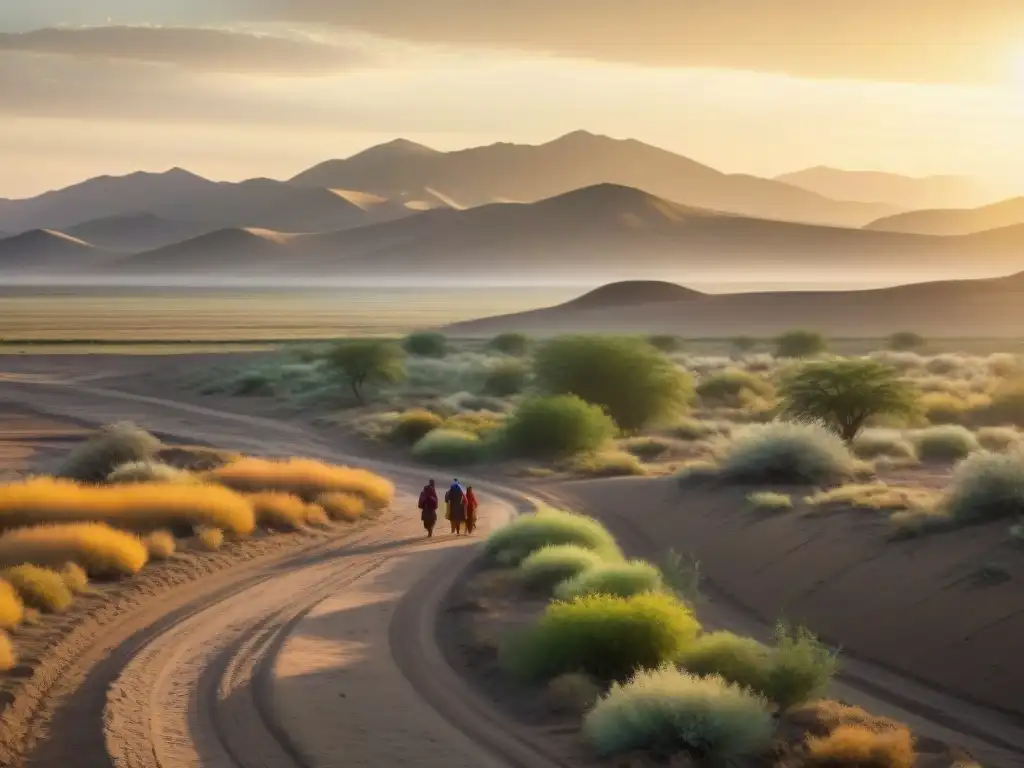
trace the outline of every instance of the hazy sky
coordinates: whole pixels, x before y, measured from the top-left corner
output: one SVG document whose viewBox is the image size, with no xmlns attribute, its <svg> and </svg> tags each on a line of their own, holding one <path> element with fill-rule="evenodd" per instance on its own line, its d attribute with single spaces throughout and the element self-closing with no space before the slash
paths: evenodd
<svg viewBox="0 0 1024 768">
<path fill-rule="evenodd" d="M 970 173 L 1024 188 L 1024 0 L 592 0 L 51 0 L 0 0 L 0 196 L 27 196 L 93 175 L 182 166 L 213 178 L 287 177 L 309 165 L 402 136 L 445 150 L 499 141 L 541 142 L 577 129 L 644 140 L 728 171 L 770 175 L 818 164 L 913 173 Z"/>
</svg>

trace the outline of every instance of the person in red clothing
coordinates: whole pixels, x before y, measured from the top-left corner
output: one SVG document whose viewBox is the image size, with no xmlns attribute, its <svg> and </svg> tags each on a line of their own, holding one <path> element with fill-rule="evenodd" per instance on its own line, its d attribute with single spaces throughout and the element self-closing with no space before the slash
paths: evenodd
<svg viewBox="0 0 1024 768">
<path fill-rule="evenodd" d="M 474 493 L 472 486 L 468 486 L 466 494 L 466 528 L 467 534 L 472 534 L 476 526 L 477 520 L 477 516 L 478 502 Z"/>
<path fill-rule="evenodd" d="M 437 521 L 438 498 L 434 480 L 430 479 L 427 485 L 423 488 L 419 497 L 419 508 L 421 511 L 421 518 L 428 537 L 432 537 L 434 527 Z"/>
</svg>

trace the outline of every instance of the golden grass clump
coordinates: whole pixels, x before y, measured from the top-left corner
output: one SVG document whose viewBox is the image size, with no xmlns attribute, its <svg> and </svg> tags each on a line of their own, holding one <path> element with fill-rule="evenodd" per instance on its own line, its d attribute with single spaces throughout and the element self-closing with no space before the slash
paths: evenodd
<svg viewBox="0 0 1024 768">
<path fill-rule="evenodd" d="M 252 457 L 246 457 L 211 471 L 207 476 L 234 490 L 251 492 L 266 491 L 275 491 L 293 494 L 307 501 L 313 501 L 322 494 L 336 492 L 356 494 L 363 497 L 370 508 L 382 508 L 391 503 L 394 495 L 394 486 L 390 481 L 365 469 L 334 465 L 310 459 L 294 458 L 279 461 Z"/>
<path fill-rule="evenodd" d="M 70 562 L 64 564 L 59 573 L 66 586 L 70 589 L 73 594 L 85 594 L 90 591 L 88 577 L 86 571 L 76 563 Z"/>
<path fill-rule="evenodd" d="M 826 491 L 821 491 L 805 498 L 803 502 L 813 507 L 847 507 L 884 512 L 925 511 L 934 508 L 940 496 L 937 492 L 924 488 L 890 486 L 884 483 L 871 483 L 869 484 L 848 484 Z"/>
<path fill-rule="evenodd" d="M 153 483 L 106 486 L 88 486 L 65 480 L 42 477 L 22 482 L 0 486 L 0 528 L 49 523 L 102 522 L 134 530 L 146 530 L 204 525 L 222 528 L 238 535 L 249 535 L 255 527 L 255 515 L 251 504 L 242 496 L 218 485 L 192 485 Z"/>
<path fill-rule="evenodd" d="M 65 611 L 73 602 L 73 594 L 59 572 L 33 565 L 26 564 L 5 570 L 2 575 L 18 592 L 23 602 L 27 605 L 45 613 L 59 613 Z"/>
<path fill-rule="evenodd" d="M 321 528 L 325 528 L 329 526 L 331 521 L 325 509 L 318 504 L 306 504 L 306 523 L 311 526 Z"/>
<path fill-rule="evenodd" d="M 209 527 L 204 527 L 198 530 L 196 538 L 199 546 L 207 551 L 213 552 L 219 550 L 222 546 L 224 542 L 224 532 L 220 529 Z"/>
<path fill-rule="evenodd" d="M 142 540 L 148 552 L 150 559 L 157 560 L 166 560 L 170 558 L 176 550 L 176 540 L 171 532 L 164 530 L 159 530 L 146 535 Z"/>
<path fill-rule="evenodd" d="M 147 547 L 135 536 L 100 523 L 79 523 L 75 524 L 43 526 L 13 530 L 0 536 L 0 567 L 20 565 L 25 563 L 41 566 L 62 567 L 67 563 L 77 563 L 92 577 L 109 577 L 136 574 L 148 560 Z"/>
<path fill-rule="evenodd" d="M 355 522 L 366 513 L 365 504 L 362 497 L 348 493 L 325 493 L 317 499 L 317 503 L 331 519 L 349 522 Z"/>
<path fill-rule="evenodd" d="M 24 617 L 24 605 L 17 591 L 10 582 L 0 579 L 0 630 L 11 630 L 20 624 Z"/>
<path fill-rule="evenodd" d="M 886 731 L 875 731 L 862 726 L 844 725 L 834 730 L 831 734 L 821 737 L 810 736 L 807 740 L 807 765 L 831 768 L 913 768 L 915 761 L 915 753 L 912 735 L 906 728 Z"/>
<path fill-rule="evenodd" d="M 17 662 L 17 657 L 9 637 L 6 632 L 0 631 L 0 672 L 6 672 L 13 668 Z"/>
<path fill-rule="evenodd" d="M 273 491 L 265 491 L 259 493 L 245 494 L 255 510 L 258 527 L 274 530 L 287 531 L 297 531 L 304 527 L 308 519 L 308 504 L 297 496 L 286 493 Z"/>
</svg>

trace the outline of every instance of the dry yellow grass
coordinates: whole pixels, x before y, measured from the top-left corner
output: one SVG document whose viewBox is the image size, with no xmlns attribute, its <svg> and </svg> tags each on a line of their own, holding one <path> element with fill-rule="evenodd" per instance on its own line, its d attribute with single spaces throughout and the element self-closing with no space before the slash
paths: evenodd
<svg viewBox="0 0 1024 768">
<path fill-rule="evenodd" d="M 134 535 L 99 523 L 79 523 L 77 524 L 43 526 L 13 530 L 0 536 L 0 567 L 20 565 L 25 563 L 43 566 L 61 567 L 67 563 L 77 563 L 92 577 L 108 577 L 135 574 L 144 566 L 148 558 L 146 546 Z"/>
<path fill-rule="evenodd" d="M 12 584 L 25 604 L 45 613 L 59 613 L 69 608 L 73 600 L 73 593 L 58 572 L 37 566 L 26 564 L 7 569 L 2 573 L 2 577 Z"/>
<path fill-rule="evenodd" d="M 17 659 L 14 649 L 9 637 L 6 632 L 0 631 L 0 671 L 8 671 L 16 665 Z"/>
<path fill-rule="evenodd" d="M 881 732 L 871 730 L 861 726 L 843 725 L 824 737 L 809 737 L 807 741 L 807 764 L 811 766 L 825 766 L 832 768 L 913 768 L 915 761 L 915 753 L 912 736 L 906 728 Z"/>
<path fill-rule="evenodd" d="M 362 496 L 371 508 L 381 508 L 389 505 L 394 495 L 394 486 L 390 481 L 365 469 L 333 465 L 310 459 L 293 458 L 281 461 L 247 457 L 210 471 L 207 476 L 235 490 L 248 492 L 275 491 L 296 495 L 307 501 L 312 501 L 322 494 L 336 492 L 350 493 Z"/>
<path fill-rule="evenodd" d="M 142 540 L 148 552 L 150 559 L 157 560 L 166 560 L 170 558 L 176 550 L 176 541 L 173 535 L 169 531 L 163 530 L 155 531 L 145 536 Z"/>
<path fill-rule="evenodd" d="M 60 571 L 60 575 L 66 586 L 75 594 L 87 594 L 90 590 L 88 576 L 84 569 L 75 563 L 71 562 L 65 564 Z"/>
<path fill-rule="evenodd" d="M 0 528 L 49 523 L 102 522 L 134 530 L 149 530 L 202 525 L 218 527 L 239 535 L 249 535 L 255 527 L 255 515 L 251 504 L 242 496 L 218 485 L 191 485 L 156 483 L 132 484 L 113 486 L 87 486 L 68 481 L 49 478 L 37 478 L 24 482 L 0 486 Z"/>
<path fill-rule="evenodd" d="M 355 522 L 365 514 L 365 505 L 362 497 L 347 493 L 336 492 L 323 494 L 317 499 L 317 503 L 331 519 L 349 522 Z"/>
<path fill-rule="evenodd" d="M 819 492 L 804 499 L 805 503 L 813 507 L 842 506 L 885 512 L 914 511 L 932 509 L 938 501 L 938 493 L 924 488 L 890 486 L 884 483 L 846 485 L 827 491 Z"/>
<path fill-rule="evenodd" d="M 330 526 L 330 519 L 323 507 L 317 504 L 308 504 L 306 507 L 306 521 L 308 525 L 323 528 Z"/>
<path fill-rule="evenodd" d="M 219 529 L 210 527 L 205 527 L 198 530 L 196 538 L 198 543 L 201 548 L 211 552 L 219 550 L 224 542 L 224 532 Z"/>
<path fill-rule="evenodd" d="M 8 581 L 0 579 L 0 630 L 6 630 L 13 629 L 21 623 L 24 617 L 24 605 L 15 588 Z"/>
<path fill-rule="evenodd" d="M 295 531 L 299 530 L 307 523 L 309 514 L 307 503 L 297 496 L 287 493 L 272 491 L 259 492 L 245 495 L 253 506 L 256 514 L 257 523 L 260 527 L 274 530 Z"/>
</svg>

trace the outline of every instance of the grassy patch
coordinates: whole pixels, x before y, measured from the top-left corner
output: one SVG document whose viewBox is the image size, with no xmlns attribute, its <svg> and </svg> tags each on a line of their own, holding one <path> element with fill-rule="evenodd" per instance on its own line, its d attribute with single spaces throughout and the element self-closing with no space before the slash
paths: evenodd
<svg viewBox="0 0 1024 768">
<path fill-rule="evenodd" d="M 366 512 L 366 505 L 361 497 L 346 493 L 327 493 L 317 498 L 317 505 L 322 508 L 328 517 L 333 520 L 339 520 L 347 522 L 354 522 L 362 518 Z"/>
<path fill-rule="evenodd" d="M 792 497 L 788 494 L 776 492 L 764 491 L 749 493 L 747 499 L 748 504 L 755 509 L 768 512 L 778 512 L 791 510 L 793 507 Z"/>
<path fill-rule="evenodd" d="M 648 472 L 639 459 L 634 454 L 613 450 L 607 450 L 576 457 L 570 464 L 572 471 L 583 476 L 595 477 L 645 476 Z"/>
<path fill-rule="evenodd" d="M 934 508 L 938 501 L 938 494 L 928 489 L 920 488 L 890 486 L 884 483 L 846 485 L 826 491 L 822 491 L 805 498 L 805 503 L 813 507 L 848 507 L 886 512 L 911 511 L 926 511 Z"/>
<path fill-rule="evenodd" d="M 747 398 L 742 397 L 744 393 L 763 399 L 771 399 L 775 392 L 774 387 L 766 379 L 742 369 L 730 368 L 715 373 L 701 380 L 696 389 L 696 393 L 704 403 L 738 407 L 743 405 Z"/>
<path fill-rule="evenodd" d="M 912 437 L 919 458 L 924 461 L 937 461 L 942 462 L 959 460 L 980 449 L 980 445 L 974 434 L 965 427 L 954 425 L 944 425 L 927 428 L 916 433 Z"/>
<path fill-rule="evenodd" d="M 371 508 L 383 508 L 390 504 L 394 495 L 394 486 L 389 480 L 364 469 L 329 464 L 311 459 L 292 458 L 278 461 L 260 458 L 246 457 L 232 462 L 212 471 L 210 477 L 235 490 L 251 492 L 266 491 L 277 491 L 292 494 L 311 502 L 322 494 L 334 492 L 352 493 L 362 496 Z"/>
<path fill-rule="evenodd" d="M 431 432 L 443 426 L 445 420 L 436 414 L 424 409 L 413 409 L 398 415 L 391 424 L 389 437 L 392 441 L 407 445 L 413 445 Z"/>
<path fill-rule="evenodd" d="M 463 466 L 476 463 L 484 459 L 486 446 L 479 436 L 473 433 L 454 429 L 444 428 L 432 431 L 415 444 L 413 451 L 414 456 L 421 461 L 438 466 Z"/>
<path fill-rule="evenodd" d="M 198 478 L 188 472 L 169 465 L 153 461 L 138 461 L 120 465 L 107 476 L 106 481 L 111 484 L 148 483 L 187 483 L 196 484 L 200 482 Z"/>
<path fill-rule="evenodd" d="M 45 613 L 59 613 L 65 611 L 73 601 L 73 593 L 59 573 L 49 569 L 33 565 L 23 564 L 4 570 L 0 575 L 15 588 L 25 605 Z"/>
<path fill-rule="evenodd" d="M 720 463 L 721 477 L 725 480 L 742 484 L 828 484 L 852 476 L 856 470 L 855 459 L 845 444 L 837 435 L 818 425 L 780 422 L 767 425 L 748 427 L 737 435 L 725 448 Z"/>
<path fill-rule="evenodd" d="M 863 459 L 876 459 L 882 457 L 905 460 L 912 460 L 917 458 L 916 450 L 912 442 L 903 437 L 899 432 L 892 430 L 873 429 L 862 432 L 852 443 L 852 449 L 856 456 Z"/>
<path fill-rule="evenodd" d="M 281 492 L 267 491 L 262 493 L 249 494 L 245 496 L 252 505 L 256 515 L 257 524 L 263 528 L 281 531 L 296 531 L 302 529 L 307 524 L 307 510 L 309 505 L 299 497 Z"/>
<path fill-rule="evenodd" d="M 123 464 L 151 460 L 161 447 L 161 442 L 152 435 L 129 422 L 119 422 L 104 428 L 72 451 L 62 463 L 57 473 L 60 477 L 87 482 L 99 482 L 105 480 L 114 469 Z"/>
<path fill-rule="evenodd" d="M 0 566 L 11 566 L 26 563 L 42 566 L 60 567 L 69 562 L 82 566 L 91 577 L 101 578 L 136 574 L 148 560 L 147 546 L 134 535 L 99 523 L 80 523 L 76 524 L 41 526 L 12 530 L 0 536 Z"/>
<path fill-rule="evenodd" d="M 575 545 L 589 549 L 607 559 L 619 559 L 622 555 L 612 535 L 592 518 L 552 509 L 543 509 L 537 513 L 519 516 L 507 525 L 492 533 L 485 542 L 485 550 L 493 560 L 509 565 L 517 565 L 534 552 L 550 545 Z"/>
<path fill-rule="evenodd" d="M 73 594 L 85 594 L 90 591 L 88 575 L 82 567 L 72 562 L 68 562 L 62 567 L 59 573 L 65 584 L 69 588 Z"/>
<path fill-rule="evenodd" d="M 989 451 L 1004 453 L 1024 446 L 1020 432 L 1015 427 L 983 427 L 976 432 L 977 439 L 982 448 Z"/>
<path fill-rule="evenodd" d="M 176 540 L 171 532 L 164 530 L 158 530 L 150 533 L 143 537 L 142 541 L 147 550 L 150 559 L 155 560 L 166 560 L 170 558 L 176 550 Z"/>
<path fill-rule="evenodd" d="M 600 554 L 591 549 L 571 544 L 544 546 L 531 554 L 520 563 L 518 572 L 525 585 L 530 588 L 536 589 L 553 590 L 558 584 L 587 570 L 599 566 L 605 562 Z"/>
<path fill-rule="evenodd" d="M 590 595 L 604 594 L 622 597 L 628 597 L 647 592 L 659 592 L 665 588 L 661 571 L 652 565 L 639 559 L 627 562 L 609 562 L 587 569 L 557 586 L 555 590 L 555 597 L 561 600 L 569 600 Z"/>
<path fill-rule="evenodd" d="M 24 615 L 24 605 L 17 591 L 10 582 L 0 579 L 0 630 L 7 630 L 14 629 L 22 622 Z"/>
<path fill-rule="evenodd" d="M 915 750 L 912 736 L 906 728 L 882 732 L 873 731 L 867 728 L 847 724 L 838 728 L 826 736 L 808 738 L 806 765 L 824 768 L 913 768 L 915 764 Z"/>
</svg>

